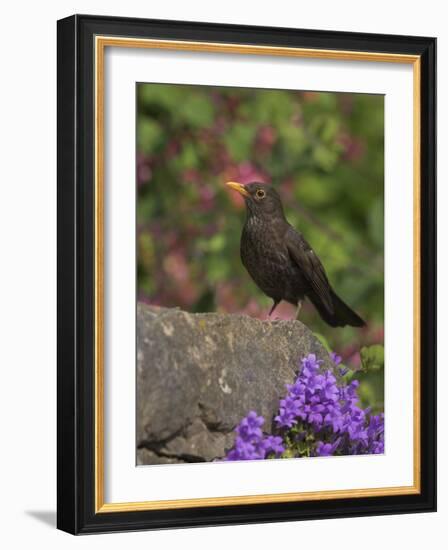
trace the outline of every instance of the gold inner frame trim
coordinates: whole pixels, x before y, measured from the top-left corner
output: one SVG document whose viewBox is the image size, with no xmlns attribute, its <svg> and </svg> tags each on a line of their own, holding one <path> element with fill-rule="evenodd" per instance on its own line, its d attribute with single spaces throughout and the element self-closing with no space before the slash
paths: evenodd
<svg viewBox="0 0 448 550">
<path fill-rule="evenodd" d="M 420 379 L 421 368 L 420 361 L 420 261 L 421 239 L 420 198 L 420 177 L 421 155 L 420 132 L 421 108 L 420 91 L 421 85 L 420 56 L 412 55 L 284 47 L 260 46 L 240 44 L 148 39 L 96 36 L 94 45 L 95 65 L 95 258 L 95 355 L 94 359 L 95 379 L 95 461 L 94 465 L 95 489 L 95 513 L 121 512 L 269 503 L 292 502 L 401 495 L 419 494 L 421 483 L 421 465 L 420 448 L 421 436 L 420 413 L 421 400 Z M 139 48 L 178 51 L 195 51 L 199 52 L 294 57 L 320 59 L 413 64 L 413 237 L 414 243 L 413 254 L 414 342 L 413 359 L 413 485 L 409 486 L 268 494 L 133 502 L 107 503 L 104 500 L 104 205 L 104 57 L 106 47 Z"/>
</svg>

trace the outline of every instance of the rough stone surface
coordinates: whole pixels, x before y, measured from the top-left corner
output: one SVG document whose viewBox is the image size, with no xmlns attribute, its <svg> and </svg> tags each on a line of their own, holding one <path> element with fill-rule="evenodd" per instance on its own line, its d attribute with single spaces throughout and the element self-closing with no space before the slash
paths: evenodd
<svg viewBox="0 0 448 550">
<path fill-rule="evenodd" d="M 266 418 L 265 432 L 270 432 L 272 419 L 277 412 L 279 399 L 285 392 L 285 383 L 292 383 L 298 369 L 298 359 L 309 353 L 314 353 L 323 360 L 326 367 L 331 365 L 327 352 L 307 327 L 298 321 L 262 321 L 246 316 L 212 313 L 192 314 L 176 309 L 155 308 L 139 303 L 137 314 L 137 464 L 152 464 L 209 461 L 223 456 L 232 445 L 234 426 L 251 410 L 255 410 Z"/>
</svg>

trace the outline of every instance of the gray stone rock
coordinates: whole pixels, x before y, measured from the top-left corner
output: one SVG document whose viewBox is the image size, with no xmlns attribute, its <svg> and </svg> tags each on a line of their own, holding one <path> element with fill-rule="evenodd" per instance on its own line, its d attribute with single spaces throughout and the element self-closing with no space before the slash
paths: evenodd
<svg viewBox="0 0 448 550">
<path fill-rule="evenodd" d="M 138 464 L 152 464 L 209 461 L 223 456 L 233 443 L 233 428 L 252 409 L 266 418 L 264 432 L 271 432 L 273 416 L 277 413 L 279 400 L 285 393 L 285 384 L 293 382 L 297 372 L 300 358 L 312 352 L 324 361 L 324 367 L 331 368 L 331 362 L 327 352 L 308 328 L 299 321 L 261 321 L 247 316 L 214 313 L 192 314 L 176 309 L 167 309 L 138 304 L 137 313 L 137 432 Z"/>
<path fill-rule="evenodd" d="M 138 448 L 137 451 L 137 465 L 145 465 L 152 464 L 150 465 L 169 464 L 176 464 L 185 463 L 185 461 L 174 457 L 166 456 L 162 455 L 160 456 L 156 453 L 148 449 L 144 448 Z"/>
</svg>

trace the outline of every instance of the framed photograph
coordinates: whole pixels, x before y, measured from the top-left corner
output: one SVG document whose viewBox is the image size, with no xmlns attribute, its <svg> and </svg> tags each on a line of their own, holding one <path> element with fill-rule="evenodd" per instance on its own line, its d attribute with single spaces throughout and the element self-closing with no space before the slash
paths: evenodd
<svg viewBox="0 0 448 550">
<path fill-rule="evenodd" d="M 431 38 L 74 15 L 58 22 L 58 528 L 74 534 L 434 511 L 436 507 L 436 412 L 435 79 L 436 40 Z"/>
</svg>

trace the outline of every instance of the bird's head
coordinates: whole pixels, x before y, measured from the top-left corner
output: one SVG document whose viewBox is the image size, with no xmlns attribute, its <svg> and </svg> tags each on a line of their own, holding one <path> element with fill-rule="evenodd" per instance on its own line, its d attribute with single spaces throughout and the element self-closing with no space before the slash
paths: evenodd
<svg viewBox="0 0 448 550">
<path fill-rule="evenodd" d="M 284 215 L 283 208 L 280 197 L 276 191 L 272 186 L 256 182 L 249 183 L 244 185 L 236 182 L 227 182 L 227 186 L 241 194 L 244 198 L 249 216 L 253 215 L 262 218 L 277 217 L 279 216 L 284 219 Z"/>
</svg>

